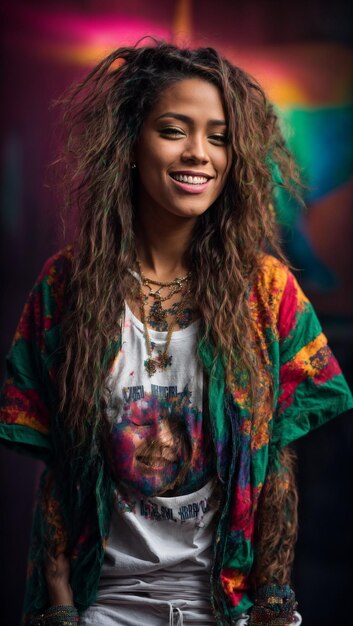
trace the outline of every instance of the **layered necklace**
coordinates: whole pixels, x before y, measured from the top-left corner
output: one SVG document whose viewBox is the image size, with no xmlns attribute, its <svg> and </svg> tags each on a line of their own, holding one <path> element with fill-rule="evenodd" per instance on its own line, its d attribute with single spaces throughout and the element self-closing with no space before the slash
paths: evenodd
<svg viewBox="0 0 353 626">
<path fill-rule="evenodd" d="M 178 277 L 169 282 L 165 282 L 152 280 L 146 277 L 143 273 L 139 262 L 137 262 L 138 272 L 131 272 L 138 284 L 137 290 L 134 290 L 134 297 L 139 301 L 139 305 L 141 318 L 144 328 L 144 335 L 146 346 L 147 358 L 144 362 L 144 366 L 149 376 L 155 374 L 158 369 L 164 370 L 172 364 L 172 357 L 169 353 L 169 349 L 172 336 L 176 324 L 183 325 L 184 319 L 184 310 L 190 295 L 191 285 L 190 287 L 191 275 L 190 271 L 186 276 Z M 154 347 L 150 335 L 147 323 L 158 328 L 162 325 L 166 329 L 167 333 L 165 345 L 163 350 L 158 350 L 157 355 L 153 356 L 153 351 Z M 165 302 L 168 307 L 168 302 L 174 295 L 180 293 L 180 300 L 169 308 L 162 308 Z M 168 315 L 172 318 L 170 322 L 167 321 Z M 144 293 L 143 288 L 147 288 L 148 293 Z"/>
</svg>

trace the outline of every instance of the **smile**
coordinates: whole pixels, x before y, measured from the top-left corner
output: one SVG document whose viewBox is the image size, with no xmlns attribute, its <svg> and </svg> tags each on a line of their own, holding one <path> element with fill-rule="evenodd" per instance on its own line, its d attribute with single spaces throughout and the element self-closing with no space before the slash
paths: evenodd
<svg viewBox="0 0 353 626">
<path fill-rule="evenodd" d="M 178 174 L 171 174 L 172 178 L 177 181 L 196 185 L 203 184 L 208 182 L 208 178 L 201 176 L 194 176 Z"/>
<path fill-rule="evenodd" d="M 180 189 L 187 193 L 195 193 L 197 194 L 203 192 L 207 188 L 209 184 L 212 179 L 210 176 L 202 174 L 195 175 L 188 172 L 184 173 L 170 173 L 170 176 L 176 186 Z"/>
</svg>

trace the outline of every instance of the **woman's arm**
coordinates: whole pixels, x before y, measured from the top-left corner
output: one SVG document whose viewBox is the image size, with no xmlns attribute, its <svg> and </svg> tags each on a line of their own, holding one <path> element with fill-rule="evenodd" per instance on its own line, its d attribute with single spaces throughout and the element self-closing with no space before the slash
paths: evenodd
<svg viewBox="0 0 353 626">
<path fill-rule="evenodd" d="M 297 512 L 298 498 L 295 473 L 295 452 L 286 446 L 271 457 L 269 463 L 269 471 L 260 498 L 257 517 L 255 547 L 255 560 L 253 572 L 253 585 L 255 589 L 272 582 L 283 586 L 290 583 L 298 525 Z"/>
<path fill-rule="evenodd" d="M 74 606 L 73 595 L 69 582 L 70 576 L 70 563 L 68 557 L 62 553 L 55 558 L 50 556 L 48 559 L 45 570 L 45 576 L 48 590 L 50 605 L 51 607 L 61 605 Z"/>
<path fill-rule="evenodd" d="M 42 538 L 42 543 L 45 544 L 45 557 L 46 561 L 42 567 L 44 585 L 46 585 L 46 598 L 44 611 L 25 615 L 24 622 L 25 626 L 48 626 L 52 625 L 59 626 L 77 626 L 79 622 L 79 615 L 74 603 L 74 598 L 70 583 L 70 560 L 63 550 L 65 550 L 66 539 L 61 516 L 60 516 L 55 504 L 55 500 L 48 496 L 44 498 L 43 504 L 47 507 L 47 513 L 46 520 L 50 531 L 48 539 Z M 57 556 L 51 556 L 52 551 Z"/>
</svg>

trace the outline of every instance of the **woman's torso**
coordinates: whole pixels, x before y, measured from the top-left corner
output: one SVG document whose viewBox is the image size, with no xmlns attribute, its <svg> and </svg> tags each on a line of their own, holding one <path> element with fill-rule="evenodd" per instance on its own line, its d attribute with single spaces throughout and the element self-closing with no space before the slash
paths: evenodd
<svg viewBox="0 0 353 626">
<path fill-rule="evenodd" d="M 197 357 L 198 321 L 173 332 L 169 349 L 170 365 L 165 369 L 159 369 L 150 377 L 144 364 L 148 357 L 144 326 L 126 306 L 121 350 L 111 370 L 107 388 L 109 417 L 112 423 L 112 463 L 118 487 L 96 603 L 83 616 L 85 626 L 118 624 L 124 626 L 138 623 L 140 616 L 144 624 L 200 624 L 215 623 L 211 607 L 210 580 L 214 529 L 219 503 L 214 456 L 208 421 L 203 369 Z M 167 332 L 149 330 L 155 354 L 164 348 Z"/>
</svg>

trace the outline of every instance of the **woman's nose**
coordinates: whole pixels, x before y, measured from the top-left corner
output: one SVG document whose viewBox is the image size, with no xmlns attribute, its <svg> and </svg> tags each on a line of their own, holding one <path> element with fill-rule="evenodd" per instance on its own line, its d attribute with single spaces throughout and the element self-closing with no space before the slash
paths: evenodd
<svg viewBox="0 0 353 626">
<path fill-rule="evenodd" d="M 184 147 L 182 155 L 182 160 L 186 162 L 186 161 L 190 161 L 203 163 L 207 163 L 209 159 L 204 138 L 198 135 L 191 135 L 187 143 Z"/>
</svg>

